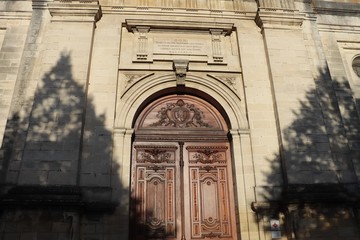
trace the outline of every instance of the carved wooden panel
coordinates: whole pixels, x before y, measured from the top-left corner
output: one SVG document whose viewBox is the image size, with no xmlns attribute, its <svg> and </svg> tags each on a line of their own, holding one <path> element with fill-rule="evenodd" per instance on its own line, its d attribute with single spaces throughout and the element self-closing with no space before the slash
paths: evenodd
<svg viewBox="0 0 360 240">
<path fill-rule="evenodd" d="M 140 114 L 135 124 L 135 135 L 132 158 L 132 178 L 131 182 L 133 215 L 136 219 L 134 227 L 135 231 L 130 239 L 153 239 L 184 240 L 207 239 L 215 238 L 225 240 L 237 239 L 232 175 L 231 156 L 227 137 L 228 129 L 224 119 L 216 108 L 206 102 L 193 96 L 183 95 L 170 95 L 156 100 L 147 106 Z"/>
<path fill-rule="evenodd" d="M 136 162 L 139 163 L 173 163 L 175 162 L 175 155 L 174 146 L 161 146 L 141 145 L 137 145 L 136 147 L 135 145 L 136 153 Z"/>
<path fill-rule="evenodd" d="M 229 157 L 227 144 L 219 145 L 209 144 L 209 146 L 197 146 L 191 145 L 186 147 L 187 153 L 187 163 L 188 185 L 189 207 L 190 224 L 191 234 L 191 239 L 219 238 L 220 239 L 234 239 L 234 220 L 229 213 L 234 212 L 233 205 L 233 193 L 229 192 L 232 185 L 231 173 L 230 169 L 231 163 Z"/>
<path fill-rule="evenodd" d="M 172 239 L 176 238 L 177 232 L 176 221 L 177 217 L 176 212 L 176 170 L 175 159 L 177 147 L 173 145 L 163 146 L 141 145 L 135 145 L 134 150 L 133 167 L 134 171 L 133 178 L 133 195 L 132 206 L 136 211 L 135 215 L 137 215 L 136 224 L 142 228 L 141 234 L 145 235 L 146 239 L 155 239 L 162 238 Z M 135 235 L 140 234 L 140 232 L 133 234 Z"/>
<path fill-rule="evenodd" d="M 147 107 L 140 116 L 136 124 L 138 129 L 161 129 L 165 130 L 192 129 L 203 131 L 211 130 L 212 131 L 227 131 L 224 121 L 216 109 L 202 100 L 191 96 L 183 95 L 174 95 L 172 96 L 168 96 L 156 101 Z"/>
</svg>

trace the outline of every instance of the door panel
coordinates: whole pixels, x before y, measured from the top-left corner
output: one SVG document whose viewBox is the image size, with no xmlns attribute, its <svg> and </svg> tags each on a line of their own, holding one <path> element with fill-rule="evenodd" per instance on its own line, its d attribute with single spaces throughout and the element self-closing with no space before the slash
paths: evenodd
<svg viewBox="0 0 360 240">
<path fill-rule="evenodd" d="M 135 236 L 142 235 L 146 235 L 146 239 L 156 239 L 158 238 L 177 239 L 177 230 L 176 223 L 177 217 L 176 208 L 177 210 L 176 202 L 177 198 L 176 193 L 176 167 L 175 162 L 177 154 L 177 145 L 146 145 L 134 144 L 134 156 L 136 156 L 133 162 L 133 180 L 132 209 L 136 211 L 133 215 L 136 219 L 136 226 L 133 230 Z"/>
<path fill-rule="evenodd" d="M 184 185 L 189 187 L 184 190 L 189 192 L 184 196 L 188 197 L 190 206 L 184 208 L 188 211 L 184 214 L 190 216 L 189 226 L 186 228 L 191 229 L 190 239 L 212 238 L 229 239 L 236 239 L 233 225 L 234 221 L 229 214 L 233 210 L 232 192 L 229 195 L 229 186 L 232 186 L 231 175 L 227 174 L 231 171 L 231 162 L 229 158 L 228 143 L 188 143 L 185 148 L 187 152 L 185 159 L 185 167 L 188 171 L 185 171 L 187 181 Z"/>
<path fill-rule="evenodd" d="M 133 144 L 131 185 L 132 197 L 131 201 L 132 215 L 132 234 L 131 239 L 155 239 L 184 240 L 209 239 L 213 238 L 225 240 L 237 239 L 231 162 L 230 151 L 227 135 L 228 127 L 223 117 L 215 107 L 202 99 L 187 95 L 170 95 L 158 99 L 150 103 L 140 114 L 135 123 L 135 136 Z"/>
</svg>

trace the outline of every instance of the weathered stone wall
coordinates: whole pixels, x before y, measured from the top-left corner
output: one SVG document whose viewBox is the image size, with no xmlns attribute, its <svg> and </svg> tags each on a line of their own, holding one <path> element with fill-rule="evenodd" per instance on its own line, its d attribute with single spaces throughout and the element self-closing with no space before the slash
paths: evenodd
<svg viewBox="0 0 360 240">
<path fill-rule="evenodd" d="M 360 126 L 359 111 L 360 77 L 355 74 L 351 66 L 354 58 L 360 54 L 359 2 L 350 0 L 336 1 L 214 0 L 171 1 L 159 0 L 116 0 L 82 1 L 35 0 L 31 1 L 0 1 L 0 145 L 0 190 L 1 196 L 0 239 L 128 239 L 131 167 L 130 162 L 134 120 L 146 101 L 160 93 L 165 94 L 180 86 L 187 88 L 185 92 L 207 96 L 222 106 L 229 123 L 235 183 L 237 228 L 241 239 L 271 239 L 270 219 L 280 219 L 282 239 L 359 239 L 359 211 L 356 204 L 360 195 L 358 187 L 360 174 Z M 189 63 L 186 69 L 180 67 L 179 63 L 185 60 Z"/>
<path fill-rule="evenodd" d="M 31 4 L 28 2 L 18 2 L 14 3 L 6 2 L 1 2 L 0 7 L 4 11 L 0 17 L 0 76 L 0 144 L 4 145 L 8 142 L 3 142 L 3 138 L 8 117 L 11 116 L 10 111 L 11 101 L 14 94 L 14 91 L 17 80 L 22 73 L 23 68 L 21 65 L 21 60 L 25 50 L 25 44 L 27 37 L 31 16 Z M 0 151 L 0 162 L 3 167 L 0 170 L 0 178 L 3 182 L 5 177 L 9 162 L 3 158 L 7 158 L 6 153 L 3 147 Z M 13 129 L 6 130 L 10 133 Z"/>
</svg>

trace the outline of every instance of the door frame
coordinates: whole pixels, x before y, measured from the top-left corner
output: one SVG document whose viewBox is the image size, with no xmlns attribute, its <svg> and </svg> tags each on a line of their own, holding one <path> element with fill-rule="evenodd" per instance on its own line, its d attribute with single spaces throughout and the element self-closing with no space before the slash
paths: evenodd
<svg viewBox="0 0 360 240">
<path fill-rule="evenodd" d="M 184 145 L 194 144 L 199 148 L 210 146 L 214 147 L 220 143 L 227 145 L 225 154 L 228 161 L 225 164 L 226 179 L 224 180 L 227 184 L 222 190 L 227 198 L 223 203 L 223 207 L 216 205 L 224 211 L 228 222 L 218 221 L 221 227 L 221 231 L 227 227 L 230 235 L 220 239 L 237 239 L 237 226 L 235 214 L 235 190 L 233 182 L 233 166 L 230 142 L 228 138 L 228 127 L 222 114 L 211 104 L 195 96 L 175 94 L 163 97 L 143 108 L 135 123 L 135 129 L 132 150 L 133 155 L 132 160 L 131 187 L 132 191 L 136 189 L 136 192 L 132 192 L 132 198 L 138 197 L 137 186 L 138 186 L 137 169 L 134 165 L 138 166 L 138 154 L 136 149 L 142 144 L 145 146 L 153 146 L 161 148 L 164 139 L 169 141 L 173 144 L 177 143 L 179 148 L 178 155 L 179 153 L 180 168 L 175 167 L 180 174 L 176 174 L 177 184 L 176 188 L 180 190 L 180 197 L 181 201 L 191 201 L 189 200 L 190 182 L 189 174 L 190 169 L 189 156 L 182 156 L 186 153 L 190 153 Z M 179 204 L 180 209 L 176 209 L 179 218 L 176 227 L 180 224 L 181 236 L 191 240 L 191 233 L 184 228 L 191 229 L 187 220 L 191 212 L 188 209 L 184 210 L 184 202 Z M 186 114 L 187 109 L 182 105 L 188 106 L 192 113 L 192 120 L 188 131 L 187 123 L 178 124 L 169 115 L 173 114 L 173 110 L 179 108 L 183 108 Z M 153 123 L 145 127 L 148 116 L 153 115 L 152 112 L 158 105 L 163 107 L 157 112 L 158 122 L 152 119 Z M 200 118 L 204 111 L 208 111 L 206 116 L 212 120 L 210 124 L 206 123 Z M 207 237 L 216 237 L 213 232 L 208 232 Z M 165 126 L 154 132 L 154 126 Z M 202 104 L 206 105 L 201 110 L 197 108 Z M 164 117 L 169 118 L 167 122 L 162 122 Z M 200 131 L 207 136 L 199 136 Z M 183 186 L 188 182 L 188 190 Z M 134 211 L 133 216 L 137 215 L 139 211 Z M 140 200 L 132 199 L 133 203 Z M 173 125 L 178 125 L 174 128 L 170 127 Z M 140 204 L 145 204 L 143 199 Z M 168 109 L 165 109 L 167 106 L 172 106 Z M 198 125 L 195 129 L 192 125 Z M 222 209 L 226 204 L 226 210 Z M 191 104 L 184 103 L 190 101 Z M 174 138 L 173 133 L 177 134 Z M 144 214 L 147 212 L 143 209 Z M 218 218 L 221 218 L 219 214 Z"/>
<path fill-rule="evenodd" d="M 235 201 L 237 208 L 238 238 L 249 238 L 253 231 L 248 230 L 249 225 L 258 224 L 251 207 L 250 203 L 255 201 L 255 175 L 254 171 L 245 171 L 245 169 L 254 169 L 252 148 L 251 147 L 251 133 L 249 127 L 244 100 L 234 91 L 229 91 L 228 87 L 222 83 L 219 79 L 199 74 L 188 73 L 186 80 L 186 87 L 182 88 L 174 87 L 176 81 L 172 74 L 161 74 L 149 75 L 145 77 L 140 81 L 128 87 L 126 91 L 119 89 L 122 93 L 118 98 L 116 106 L 113 135 L 113 163 L 118 167 L 113 171 L 112 178 L 117 178 L 112 180 L 113 198 L 122 210 L 123 219 L 122 222 L 126 225 L 130 225 L 125 221 L 129 219 L 130 179 L 131 168 L 130 163 L 135 121 L 143 108 L 148 104 L 159 97 L 170 94 L 178 93 L 182 94 L 187 93 L 200 97 L 210 103 L 218 109 L 226 119 L 229 127 L 229 139 L 231 144 L 234 175 Z M 128 232 L 124 231 L 123 239 L 128 239 Z"/>
</svg>

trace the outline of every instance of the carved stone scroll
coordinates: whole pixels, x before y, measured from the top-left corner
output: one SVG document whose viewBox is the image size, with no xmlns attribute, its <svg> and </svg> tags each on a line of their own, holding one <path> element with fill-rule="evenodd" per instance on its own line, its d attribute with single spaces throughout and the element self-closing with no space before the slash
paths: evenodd
<svg viewBox="0 0 360 240">
<path fill-rule="evenodd" d="M 188 69 L 189 60 L 173 60 L 173 66 L 174 72 L 175 70 L 177 86 L 185 86 L 186 73 Z"/>
</svg>

